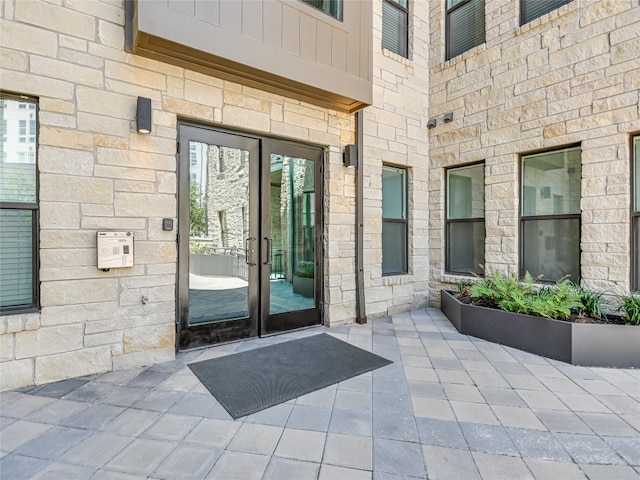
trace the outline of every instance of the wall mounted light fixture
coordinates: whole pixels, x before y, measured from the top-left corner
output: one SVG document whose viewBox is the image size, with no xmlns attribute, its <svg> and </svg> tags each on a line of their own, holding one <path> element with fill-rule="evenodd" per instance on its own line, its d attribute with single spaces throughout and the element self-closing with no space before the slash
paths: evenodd
<svg viewBox="0 0 640 480">
<path fill-rule="evenodd" d="M 430 128 L 435 128 L 437 125 L 437 120 L 434 118 L 430 119 L 429 119 L 427 123 L 427 128 L 432 129 Z"/>
<path fill-rule="evenodd" d="M 151 133 L 152 127 L 152 107 L 150 98 L 142 97 L 137 97 L 136 126 L 138 133 L 147 134 Z"/>
<path fill-rule="evenodd" d="M 451 122 L 453 119 L 453 112 L 449 112 L 444 115 L 444 122 L 447 123 Z"/>
<path fill-rule="evenodd" d="M 345 146 L 345 149 L 343 155 L 343 162 L 345 167 L 350 167 L 357 168 L 357 148 L 355 144 L 350 144 Z"/>
</svg>

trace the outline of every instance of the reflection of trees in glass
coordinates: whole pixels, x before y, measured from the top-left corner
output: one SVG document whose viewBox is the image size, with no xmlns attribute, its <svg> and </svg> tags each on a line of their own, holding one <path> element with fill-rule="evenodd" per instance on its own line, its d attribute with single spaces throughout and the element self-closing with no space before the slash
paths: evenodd
<svg viewBox="0 0 640 480">
<path fill-rule="evenodd" d="M 0 181 L 1 189 L 0 200 L 4 201 L 21 202 L 30 203 L 35 202 L 35 194 L 36 190 L 35 183 L 35 174 L 29 171 L 25 172 L 23 167 L 17 166 L 14 169 L 6 164 L 0 170 Z M 30 170 L 35 170 L 35 165 L 29 165 Z"/>
<path fill-rule="evenodd" d="M 190 236 L 202 237 L 207 235 L 207 222 L 206 201 L 199 192 L 196 184 L 192 183 L 190 186 Z"/>
</svg>

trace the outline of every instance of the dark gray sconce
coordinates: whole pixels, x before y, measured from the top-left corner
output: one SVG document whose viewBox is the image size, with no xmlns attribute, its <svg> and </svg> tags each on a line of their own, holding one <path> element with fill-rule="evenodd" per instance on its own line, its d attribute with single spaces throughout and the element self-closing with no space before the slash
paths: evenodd
<svg viewBox="0 0 640 480">
<path fill-rule="evenodd" d="M 427 128 L 432 129 L 430 128 L 435 128 L 437 125 L 437 121 L 434 117 L 433 119 L 429 119 L 427 123 Z"/>
<path fill-rule="evenodd" d="M 357 148 L 355 144 L 350 144 L 345 146 L 345 149 L 343 155 L 343 162 L 345 167 L 350 167 L 357 168 Z"/>
<path fill-rule="evenodd" d="M 142 97 L 137 97 L 136 126 L 138 133 L 147 134 L 151 133 L 152 127 L 152 107 L 150 98 Z"/>
<path fill-rule="evenodd" d="M 444 122 L 447 123 L 452 122 L 453 120 L 453 112 L 449 112 L 444 115 Z"/>
</svg>

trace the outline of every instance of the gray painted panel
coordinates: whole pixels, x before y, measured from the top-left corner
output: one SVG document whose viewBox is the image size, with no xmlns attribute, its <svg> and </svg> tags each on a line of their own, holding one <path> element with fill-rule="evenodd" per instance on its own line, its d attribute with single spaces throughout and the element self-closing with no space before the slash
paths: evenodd
<svg viewBox="0 0 640 480">
<path fill-rule="evenodd" d="M 316 19 L 301 12 L 300 17 L 300 54 L 302 57 L 314 60 L 316 59 L 317 23 Z"/>
<path fill-rule="evenodd" d="M 331 45 L 332 47 L 332 68 L 342 71 L 347 71 L 347 34 L 344 32 L 333 28 L 333 36 Z"/>
<path fill-rule="evenodd" d="M 572 350 L 573 364 L 587 366 L 601 366 L 628 367 L 640 368 L 640 327 L 629 325 L 577 324 L 573 324 Z"/>
<path fill-rule="evenodd" d="M 168 4 L 170 9 L 177 11 L 193 16 L 195 13 L 195 0 L 169 0 Z"/>
<path fill-rule="evenodd" d="M 242 33 L 242 2 L 233 0 L 222 0 L 220 3 L 220 26 L 235 33 Z"/>
<path fill-rule="evenodd" d="M 199 18 L 215 25 L 219 25 L 220 19 L 220 0 L 209 0 L 205 1 L 195 1 L 195 16 Z"/>
<path fill-rule="evenodd" d="M 331 66 L 331 50 L 332 30 L 331 26 L 325 23 L 318 22 L 317 29 L 316 56 L 316 61 L 327 66 Z"/>
<path fill-rule="evenodd" d="M 271 1 L 263 3 L 263 41 L 268 44 L 281 49 L 282 43 L 282 16 L 283 18 L 282 5 L 280 2 Z"/>
<path fill-rule="evenodd" d="M 242 2 L 242 33 L 247 36 L 256 40 L 262 41 L 262 9 L 263 3 L 255 1 L 245 1 Z"/>
<path fill-rule="evenodd" d="M 282 46 L 283 49 L 299 56 L 300 48 L 299 42 L 300 36 L 299 32 L 300 24 L 300 12 L 296 9 L 287 4 L 283 4 L 283 19 Z"/>
</svg>

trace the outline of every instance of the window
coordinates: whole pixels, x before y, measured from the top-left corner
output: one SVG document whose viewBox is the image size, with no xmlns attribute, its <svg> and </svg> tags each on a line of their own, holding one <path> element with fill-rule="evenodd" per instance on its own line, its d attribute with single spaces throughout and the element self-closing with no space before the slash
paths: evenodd
<svg viewBox="0 0 640 480">
<path fill-rule="evenodd" d="M 2 142 L 2 152 L 0 164 L 0 310 L 2 314 L 29 311 L 37 308 L 37 249 L 38 201 L 37 197 L 36 156 L 28 151 L 29 146 L 21 146 L 20 135 L 24 126 L 26 136 L 32 135 L 35 141 L 35 120 L 31 124 L 28 111 L 36 108 L 36 101 L 28 102 L 22 98 L 20 102 L 11 97 L 3 96 L 3 103 L 6 107 L 0 110 L 1 124 L 6 125 Z"/>
<path fill-rule="evenodd" d="M 571 0 L 520 0 L 521 12 L 521 26 L 537 18 L 570 2 Z"/>
<path fill-rule="evenodd" d="M 485 232 L 484 205 L 485 173 L 483 164 L 447 169 L 446 240 L 446 257 L 445 268 L 448 273 L 465 274 L 483 274 L 481 266 L 485 264 Z"/>
<path fill-rule="evenodd" d="M 408 0 L 383 0 L 382 5 L 382 47 L 394 52 L 404 57 L 408 57 Z"/>
<path fill-rule="evenodd" d="M 382 275 L 390 275 L 407 273 L 407 234 L 408 230 L 407 219 L 407 203 L 406 170 L 389 166 L 383 166 L 382 171 Z"/>
<path fill-rule="evenodd" d="M 632 244 L 632 256 L 633 260 L 632 269 L 632 279 L 631 286 L 634 291 L 640 290 L 640 136 L 633 137 L 633 189 L 634 193 L 633 197 L 632 220 L 633 237 Z"/>
<path fill-rule="evenodd" d="M 535 277 L 542 275 L 541 282 L 554 282 L 568 275 L 571 281 L 578 282 L 580 278 L 580 210 L 581 188 L 581 159 L 580 146 L 542 153 L 522 156 L 521 220 L 520 225 L 521 251 L 520 274 L 524 275 L 527 271 Z"/>
<path fill-rule="evenodd" d="M 343 9 L 342 0 L 302 0 L 303 2 L 308 4 L 341 21 L 343 18 Z"/>
<path fill-rule="evenodd" d="M 472 48 L 485 42 L 485 9 L 484 0 L 446 0 L 446 59 L 450 59 Z"/>
</svg>

